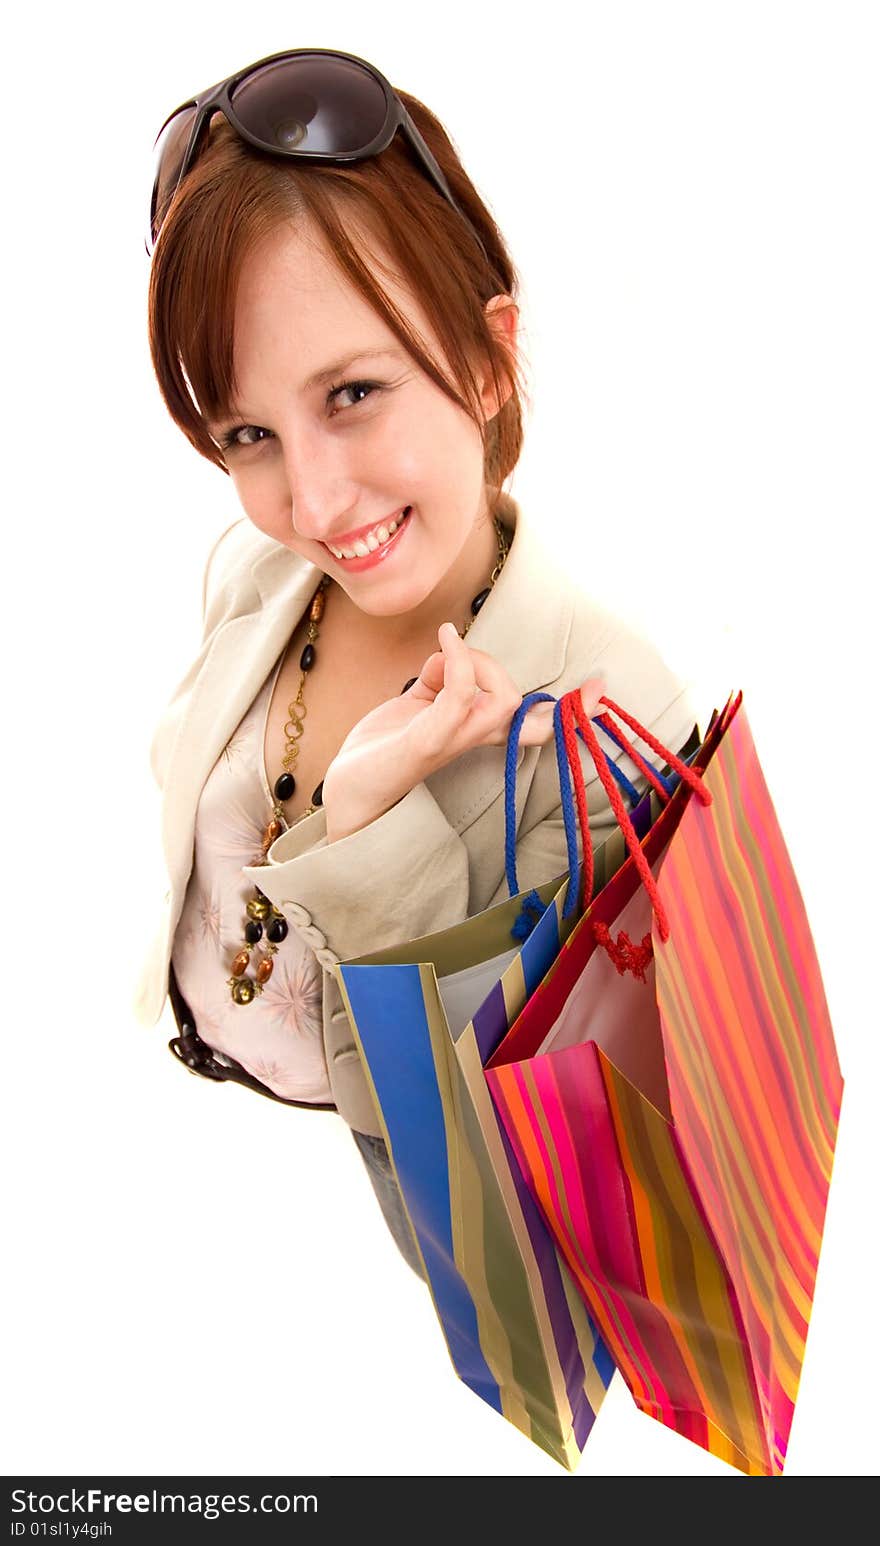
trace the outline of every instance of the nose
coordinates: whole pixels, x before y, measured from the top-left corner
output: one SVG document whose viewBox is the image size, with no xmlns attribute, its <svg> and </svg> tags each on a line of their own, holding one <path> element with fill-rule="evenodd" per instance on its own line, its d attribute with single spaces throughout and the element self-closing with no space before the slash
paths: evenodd
<svg viewBox="0 0 880 1546">
<path fill-rule="evenodd" d="M 349 451 L 342 442 L 319 427 L 300 424 L 278 426 L 282 439 L 282 452 L 288 492 L 291 528 L 295 535 L 307 541 L 323 542 L 334 533 L 357 525 L 356 519 L 347 519 L 357 500 L 357 482 L 352 474 Z"/>
</svg>

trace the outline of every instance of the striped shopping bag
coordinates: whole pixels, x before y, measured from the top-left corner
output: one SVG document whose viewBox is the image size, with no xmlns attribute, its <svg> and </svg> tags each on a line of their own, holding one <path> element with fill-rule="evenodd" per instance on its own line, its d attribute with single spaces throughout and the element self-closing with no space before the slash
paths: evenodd
<svg viewBox="0 0 880 1546">
<path fill-rule="evenodd" d="M 577 1286 L 640 1409 L 747 1474 L 777 1475 L 783 1470 L 813 1299 L 843 1088 L 821 975 L 804 906 L 757 755 L 740 694 L 717 717 L 671 800 L 641 840 L 617 811 L 631 854 L 589 904 L 542 982 L 486 1064 L 486 1081 L 519 1166 Z M 570 693 L 559 703 L 582 824 L 587 820 L 580 763 L 571 752 L 576 723 L 602 771 L 595 732 Z M 643 728 L 606 699 L 605 703 L 660 752 Z"/>
<path fill-rule="evenodd" d="M 511 899 L 442 932 L 340 964 L 336 969 L 348 1015 L 381 1120 L 383 1135 L 421 1254 L 432 1299 L 456 1374 L 479 1396 L 568 1470 L 575 1469 L 615 1367 L 514 1159 L 485 1084 L 484 1064 L 546 975 L 578 918 L 577 849 L 569 822 L 569 852 L 575 868 L 525 895 L 512 887 Z M 616 785 L 635 803 L 630 816 L 645 833 L 677 785 L 677 776 L 641 795 L 609 759 Z M 548 694 L 531 694 L 524 699 L 508 746 L 506 802 L 508 854 L 513 848 L 516 744 L 524 712 Z M 615 831 L 592 860 L 602 878 L 628 857 L 621 833 Z M 557 735 L 557 759 L 565 766 L 565 748 Z"/>
</svg>

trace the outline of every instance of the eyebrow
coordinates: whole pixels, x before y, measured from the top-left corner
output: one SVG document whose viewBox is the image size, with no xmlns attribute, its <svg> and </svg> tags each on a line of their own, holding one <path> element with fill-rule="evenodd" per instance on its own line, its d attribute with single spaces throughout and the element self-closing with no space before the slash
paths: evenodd
<svg viewBox="0 0 880 1546">
<path fill-rule="evenodd" d="M 359 360 L 374 358 L 391 358 L 400 359 L 404 357 L 400 349 L 391 348 L 379 350 L 364 350 L 345 356 L 310 376 L 304 385 L 306 390 L 330 380 L 346 371 Z"/>
<path fill-rule="evenodd" d="M 343 357 L 313 373 L 303 384 L 302 391 L 309 391 L 344 374 L 356 363 L 363 360 L 386 358 L 400 360 L 407 358 L 399 347 L 374 350 L 361 350 Z M 247 416 L 237 411 L 209 423 L 208 427 L 211 432 L 221 431 L 227 424 Z"/>
</svg>

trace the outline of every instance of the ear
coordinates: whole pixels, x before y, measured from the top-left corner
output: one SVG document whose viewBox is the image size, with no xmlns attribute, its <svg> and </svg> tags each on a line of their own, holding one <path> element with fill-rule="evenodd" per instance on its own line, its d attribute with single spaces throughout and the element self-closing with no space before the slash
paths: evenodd
<svg viewBox="0 0 880 1546">
<path fill-rule="evenodd" d="M 516 360 L 519 307 L 508 294 L 494 295 L 486 304 L 484 310 L 489 327 L 510 361 L 512 370 Z M 512 391 L 513 383 L 502 374 L 501 385 L 501 395 L 496 394 L 491 371 L 486 363 L 481 385 L 481 399 L 486 422 L 492 419 L 504 405 Z"/>
</svg>

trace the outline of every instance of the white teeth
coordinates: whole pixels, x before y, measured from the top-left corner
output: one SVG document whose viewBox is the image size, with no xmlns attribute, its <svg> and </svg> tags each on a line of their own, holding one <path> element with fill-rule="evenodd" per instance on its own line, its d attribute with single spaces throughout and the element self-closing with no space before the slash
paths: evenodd
<svg viewBox="0 0 880 1546">
<path fill-rule="evenodd" d="M 334 556 L 348 559 L 358 556 L 367 556 L 389 540 L 397 530 L 403 518 L 399 521 L 396 519 L 386 524 L 381 524 L 363 538 L 359 539 L 352 547 L 340 549 L 327 544 Z"/>
</svg>

